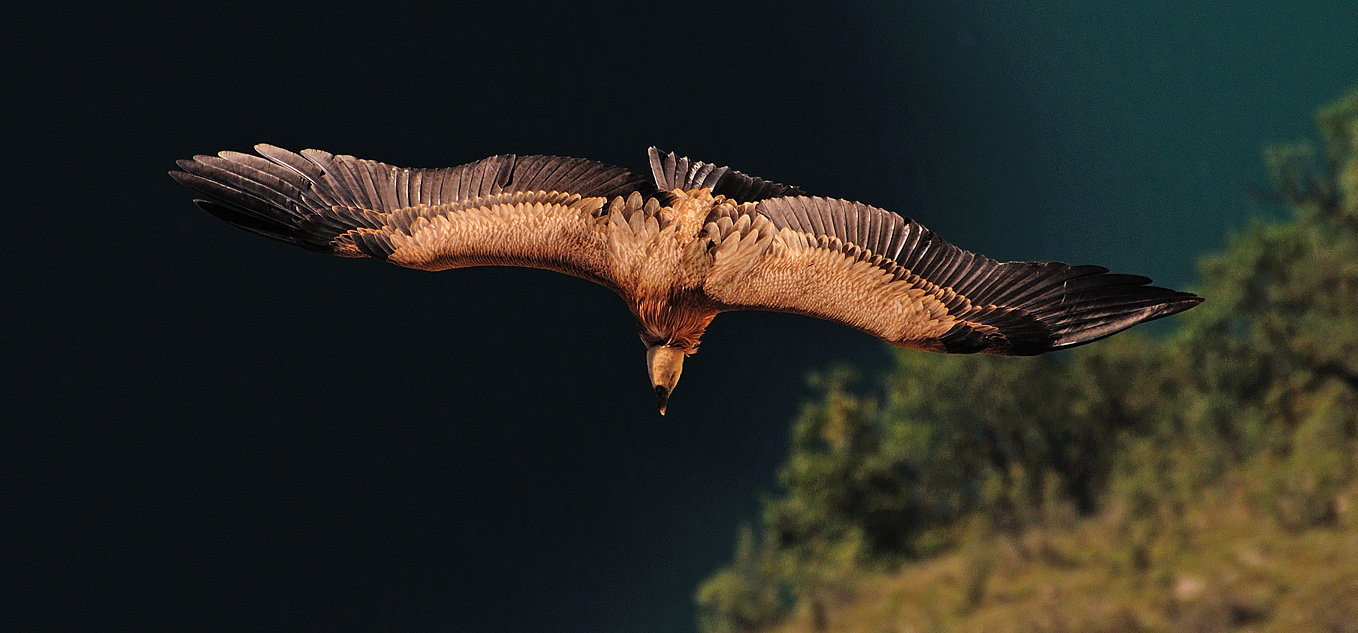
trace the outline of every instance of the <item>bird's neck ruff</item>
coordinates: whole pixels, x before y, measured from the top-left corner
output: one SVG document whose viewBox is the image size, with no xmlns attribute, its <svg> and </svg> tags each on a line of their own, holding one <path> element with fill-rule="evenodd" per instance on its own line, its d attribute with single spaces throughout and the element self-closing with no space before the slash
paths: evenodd
<svg viewBox="0 0 1358 633">
<path fill-rule="evenodd" d="M 687 354 L 694 353 L 707 326 L 717 314 L 717 310 L 698 301 L 687 300 L 683 297 L 666 300 L 651 300 L 643 299 L 635 308 L 635 313 L 641 338 L 648 347 L 659 345 L 681 349 Z"/>
</svg>

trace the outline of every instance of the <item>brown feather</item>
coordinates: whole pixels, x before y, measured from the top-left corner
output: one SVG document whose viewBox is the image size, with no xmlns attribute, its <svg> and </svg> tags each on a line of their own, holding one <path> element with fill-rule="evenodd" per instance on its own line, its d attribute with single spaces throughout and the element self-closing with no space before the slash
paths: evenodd
<svg viewBox="0 0 1358 633">
<path fill-rule="evenodd" d="M 1072 266 L 1061 263 L 1000 263 L 953 246 L 915 222 L 881 209 L 849 201 L 798 196 L 778 198 L 742 206 L 734 212 L 764 218 L 781 232 L 782 242 L 760 258 L 744 258 L 739 272 L 710 277 L 704 289 L 727 309 L 764 309 L 795 312 L 850 325 L 901 346 L 955 353 L 1035 354 L 1091 342 L 1140 323 L 1177 313 L 1202 302 L 1196 295 L 1149 286 L 1145 277 L 1110 274 L 1102 267 Z M 826 244 L 793 236 L 835 238 Z M 855 217 L 855 221 L 837 221 L 840 215 Z M 861 252 L 844 248 L 855 243 Z M 719 261 L 714 270 L 725 270 Z"/>
<path fill-rule="evenodd" d="M 1111 274 L 1103 267 L 1030 262 L 1002 263 L 955 247 L 912 220 L 861 203 L 803 196 L 800 190 L 651 148 L 650 161 L 658 188 L 625 169 L 580 159 L 506 154 L 447 169 L 411 169 L 314 150 L 297 153 L 261 144 L 258 156 L 230 151 L 179 162 L 182 171 L 170 172 L 180 183 L 217 201 L 197 201 L 208 213 L 248 231 L 309 249 L 349 257 L 373 257 L 411 268 L 434 270 L 490 265 L 534 267 L 558 271 L 601 283 L 619 293 L 632 311 L 644 343 L 693 351 L 714 315 L 723 310 L 769 310 L 794 312 L 849 325 L 901 346 L 951 353 L 1035 354 L 1091 342 L 1142 322 L 1178 313 L 1202 301 L 1195 295 L 1149 286 L 1145 277 Z"/>
</svg>

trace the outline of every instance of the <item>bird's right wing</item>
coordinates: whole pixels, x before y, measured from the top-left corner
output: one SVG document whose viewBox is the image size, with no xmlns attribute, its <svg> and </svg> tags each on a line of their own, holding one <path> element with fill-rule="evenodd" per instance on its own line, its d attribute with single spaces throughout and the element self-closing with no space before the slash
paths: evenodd
<svg viewBox="0 0 1358 633">
<path fill-rule="evenodd" d="M 705 233 L 714 243 L 712 268 L 705 281 L 704 292 L 727 309 L 771 310 L 799 313 L 853 326 L 900 346 L 950 353 L 983 352 L 1004 355 L 1030 355 L 1089 343 L 1140 323 L 1180 312 L 1202 302 L 1196 295 L 1146 285 L 1150 280 L 1142 276 L 1114 274 L 1099 266 L 1072 266 L 1058 262 L 1000 262 L 957 248 L 917 223 L 879 208 L 842 200 L 800 196 L 774 198 L 722 210 L 709 217 Z"/>
<path fill-rule="evenodd" d="M 589 279 L 619 290 L 610 250 L 618 241 L 618 228 L 642 230 L 660 220 L 656 212 L 662 195 L 641 177 L 626 170 L 593 161 L 565 157 L 502 155 L 448 169 L 411 169 L 314 150 L 297 153 L 264 144 L 256 146 L 257 155 L 234 152 L 179 161 L 180 170 L 170 173 L 180 183 L 213 199 L 194 201 L 205 211 L 242 229 L 310 250 L 351 257 L 373 257 L 407 267 L 434 270 L 483 265 L 522 266 L 549 269 Z"/>
</svg>

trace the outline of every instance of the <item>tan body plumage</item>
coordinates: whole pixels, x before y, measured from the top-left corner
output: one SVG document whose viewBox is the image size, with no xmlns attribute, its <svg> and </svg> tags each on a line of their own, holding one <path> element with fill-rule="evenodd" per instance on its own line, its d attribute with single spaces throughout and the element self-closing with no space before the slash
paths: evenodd
<svg viewBox="0 0 1358 633">
<path fill-rule="evenodd" d="M 903 347 L 950 353 L 1035 354 L 1090 342 L 1145 321 L 1177 313 L 1202 301 L 1196 295 L 1148 286 L 1145 277 L 1109 274 L 1103 267 L 1027 262 L 1001 263 L 955 248 L 912 220 L 860 203 L 805 196 L 800 190 L 651 149 L 654 185 L 623 169 L 581 159 L 504 155 L 446 170 L 407 169 L 308 149 L 300 154 L 260 144 L 259 156 L 233 152 L 183 161 L 172 177 L 220 202 L 197 200 L 202 209 L 246 230 L 313 250 L 349 257 L 376 257 L 405 267 L 433 270 L 489 265 L 525 266 L 559 271 L 595 281 L 619 293 L 635 316 L 662 414 L 680 373 L 684 356 L 694 352 L 707 325 L 721 311 L 752 309 L 792 312 L 843 323 Z"/>
</svg>

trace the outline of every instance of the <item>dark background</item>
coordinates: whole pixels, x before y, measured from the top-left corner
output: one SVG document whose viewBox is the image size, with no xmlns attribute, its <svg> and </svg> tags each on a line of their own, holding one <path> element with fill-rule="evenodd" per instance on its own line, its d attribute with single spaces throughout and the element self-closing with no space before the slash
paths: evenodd
<svg viewBox="0 0 1358 633">
<path fill-rule="evenodd" d="M 1358 77 L 1357 14 L 1348 1 L 1090 8 L 1083 2 L 994 3 L 972 0 L 913 7 L 900 3 L 476 4 L 329 3 L 309 6 L 204 2 L 115 8 L 45 2 L 7 10 L 0 47 L 5 63 L 3 417 L 0 446 L 0 628 L 67 630 L 242 630 L 691 631 L 694 586 L 729 555 L 737 523 L 755 517 L 759 491 L 768 490 L 809 370 L 842 360 L 870 369 L 887 361 L 880 343 L 848 329 L 784 314 L 728 314 L 715 321 L 663 418 L 656 415 L 633 325 L 621 302 L 599 286 L 538 270 L 476 269 L 431 275 L 379 264 L 322 257 L 246 235 L 200 213 L 166 173 L 174 159 L 267 142 L 293 149 L 313 147 L 414 167 L 449 166 L 504 152 L 576 155 L 643 170 L 650 144 L 828 195 L 863 200 L 915 217 L 959 245 L 1000 258 L 1098 262 L 1178 287 L 1194 283 L 1194 261 L 1254 211 L 1243 183 L 1264 184 L 1258 149 L 1266 142 L 1310 136 L 1309 113 Z"/>
</svg>

